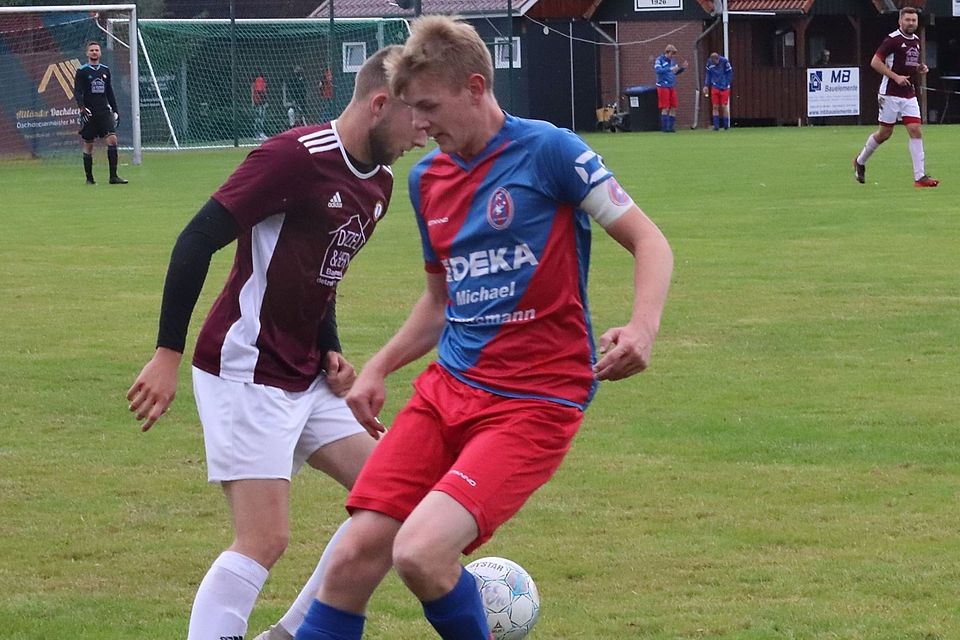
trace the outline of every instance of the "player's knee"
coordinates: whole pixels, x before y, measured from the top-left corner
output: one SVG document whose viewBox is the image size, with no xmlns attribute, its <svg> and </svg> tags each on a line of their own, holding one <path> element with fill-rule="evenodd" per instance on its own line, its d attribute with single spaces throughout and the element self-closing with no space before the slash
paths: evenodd
<svg viewBox="0 0 960 640">
<path fill-rule="evenodd" d="M 435 560 L 425 549 L 398 541 L 393 550 L 393 565 L 401 579 L 407 584 L 420 584 L 429 579 L 431 575 L 436 575 Z"/>
<path fill-rule="evenodd" d="M 284 553 L 289 543 L 289 534 L 287 530 L 277 530 L 279 531 L 260 532 L 255 535 L 246 537 L 238 537 L 235 546 L 242 553 L 251 557 L 268 569 L 272 567 Z"/>
<path fill-rule="evenodd" d="M 361 537 L 349 536 L 349 529 L 347 534 L 339 540 L 330 554 L 325 575 L 324 584 L 334 589 L 355 583 L 376 584 L 390 568 L 390 554 L 383 549 L 389 549 L 389 543 L 380 540 L 372 541 L 368 544 Z"/>
<path fill-rule="evenodd" d="M 394 543 L 392 556 L 394 568 L 406 584 L 428 582 L 432 577 L 440 574 L 443 568 L 451 563 L 457 561 L 459 554 L 453 554 L 451 557 L 435 544 L 424 537 L 401 531 Z"/>
</svg>

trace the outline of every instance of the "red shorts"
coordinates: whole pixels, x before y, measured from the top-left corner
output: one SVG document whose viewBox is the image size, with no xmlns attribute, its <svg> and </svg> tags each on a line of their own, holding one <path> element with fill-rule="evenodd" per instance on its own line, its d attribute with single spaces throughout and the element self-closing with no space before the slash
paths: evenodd
<svg viewBox="0 0 960 640">
<path fill-rule="evenodd" d="M 517 399 L 492 394 L 459 381 L 435 362 L 414 381 L 415 392 L 364 466 L 346 502 L 349 512 L 359 509 L 376 511 L 403 522 L 429 491 L 443 491 L 474 515 L 480 534 L 463 552 L 468 554 L 491 538 L 497 528 L 515 514 L 535 491 L 552 477 L 569 449 L 583 419 L 583 412 L 579 409 L 541 400 Z"/>
<path fill-rule="evenodd" d="M 710 87 L 710 97 L 711 105 L 715 106 L 726 105 L 729 103 L 730 89 L 718 89 L 714 87 Z"/>
<path fill-rule="evenodd" d="M 669 88 L 657 87 L 658 109 L 678 108 L 678 102 L 677 93 L 675 88 Z"/>
</svg>

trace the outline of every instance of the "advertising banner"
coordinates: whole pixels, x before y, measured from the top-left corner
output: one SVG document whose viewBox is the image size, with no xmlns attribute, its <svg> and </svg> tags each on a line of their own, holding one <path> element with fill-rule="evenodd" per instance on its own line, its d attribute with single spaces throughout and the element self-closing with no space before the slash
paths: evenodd
<svg viewBox="0 0 960 640">
<path fill-rule="evenodd" d="M 813 117 L 859 115 L 860 95 L 859 68 L 855 67 L 837 67 L 835 68 L 808 68 L 807 73 L 807 117 Z"/>
</svg>

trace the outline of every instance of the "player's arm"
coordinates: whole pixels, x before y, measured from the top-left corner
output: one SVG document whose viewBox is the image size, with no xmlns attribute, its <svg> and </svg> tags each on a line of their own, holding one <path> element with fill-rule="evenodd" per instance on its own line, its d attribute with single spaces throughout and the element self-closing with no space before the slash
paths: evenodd
<svg viewBox="0 0 960 640">
<path fill-rule="evenodd" d="M 339 397 L 344 397 L 351 387 L 356 377 L 356 373 L 353 367 L 342 354 L 342 348 L 338 334 L 336 314 L 336 298 L 334 297 L 330 302 L 328 310 L 321 323 L 320 332 L 319 349 L 324 352 L 324 373 L 326 381 L 332 392 Z"/>
<path fill-rule="evenodd" d="M 144 367 L 127 393 L 130 411 L 135 413 L 137 420 L 144 420 L 141 430 L 146 431 L 165 413 L 175 397 L 178 371 L 185 345 L 189 321 L 205 281 L 212 255 L 239 235 L 239 228 L 228 211 L 217 200 L 210 199 L 181 233 L 173 249 L 168 268 L 162 298 L 157 346 L 154 356 Z"/>
<path fill-rule="evenodd" d="M 394 336 L 363 367 L 346 399 L 356 418 L 374 438 L 379 438 L 385 428 L 377 417 L 386 399 L 385 379 L 387 375 L 431 351 L 437 344 L 446 322 L 445 311 L 448 300 L 445 273 L 426 272 L 426 288 L 414 306 L 409 316 Z"/>
<path fill-rule="evenodd" d="M 112 86 L 112 75 L 108 69 L 107 73 L 106 90 L 105 92 L 107 100 L 113 113 L 118 115 L 119 112 L 114 92 Z"/>
<path fill-rule="evenodd" d="M 879 55 L 875 54 L 871 60 L 870 66 L 873 70 L 887 77 L 902 86 L 906 85 L 910 83 L 910 77 L 896 74 L 884 61 Z"/>
<path fill-rule="evenodd" d="M 90 109 L 85 106 L 85 77 L 80 69 L 77 69 L 75 74 L 74 89 L 74 94 L 77 105 L 80 111 L 81 124 L 85 124 L 85 120 L 91 115 Z"/>
<path fill-rule="evenodd" d="M 606 232 L 634 256 L 634 299 L 631 317 L 627 325 L 609 329 L 599 339 L 601 357 L 595 366 L 597 378 L 603 380 L 617 380 L 631 376 L 644 370 L 649 364 L 653 345 L 659 329 L 662 312 L 666 301 L 673 265 L 673 256 L 669 244 L 659 229 L 634 203 L 627 211 L 605 227 Z"/>
</svg>

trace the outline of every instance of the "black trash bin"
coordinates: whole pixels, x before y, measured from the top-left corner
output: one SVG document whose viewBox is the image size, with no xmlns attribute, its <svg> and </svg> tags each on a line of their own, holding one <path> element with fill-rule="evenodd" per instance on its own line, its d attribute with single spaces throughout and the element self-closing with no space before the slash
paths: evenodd
<svg viewBox="0 0 960 640">
<path fill-rule="evenodd" d="M 656 85 L 640 85 L 627 88 L 624 92 L 629 106 L 630 121 L 630 131 L 659 131 L 661 127 L 659 110 L 657 104 Z"/>
</svg>

